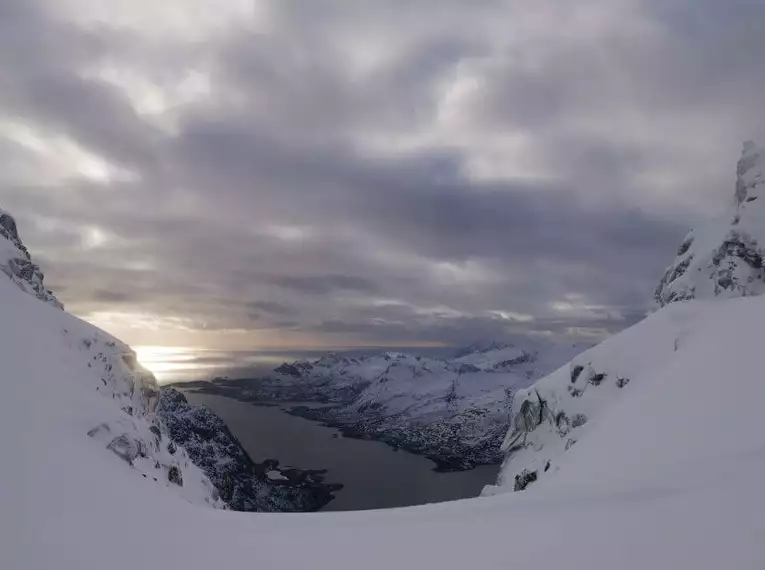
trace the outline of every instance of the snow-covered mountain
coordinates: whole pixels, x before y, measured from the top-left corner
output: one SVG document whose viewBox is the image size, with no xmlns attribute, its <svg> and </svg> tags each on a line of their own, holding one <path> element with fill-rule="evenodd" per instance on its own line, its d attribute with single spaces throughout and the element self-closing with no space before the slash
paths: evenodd
<svg viewBox="0 0 765 570">
<path fill-rule="evenodd" d="M 752 142 L 746 142 L 737 168 L 735 188 L 730 206 L 722 216 L 690 232 L 683 241 L 673 262 L 668 268 L 655 292 L 656 301 L 662 306 L 675 301 L 697 298 L 732 297 L 762 294 L 765 289 L 765 268 L 762 263 L 765 250 L 765 151 Z"/>
<path fill-rule="evenodd" d="M 16 482 L 24 488 L 35 488 L 45 485 L 56 485 L 56 473 L 64 464 L 79 465 L 84 476 L 92 462 L 113 462 L 132 475 L 197 503 L 221 506 L 217 492 L 206 477 L 190 460 L 184 449 L 175 447 L 164 434 L 155 414 L 158 398 L 158 390 L 154 377 L 137 362 L 135 354 L 128 346 L 93 326 L 61 310 L 62 306 L 53 295 L 43 287 L 43 277 L 20 239 L 14 219 L 5 211 L 0 216 L 0 268 L 9 278 L 0 276 L 0 360 L 5 387 L 0 431 L 5 457 L 24 457 L 29 480 Z M 103 485 L 110 486 L 110 481 L 99 481 Z"/>
<path fill-rule="evenodd" d="M 525 491 L 421 507 L 352 513 L 288 514 L 234 513 L 194 503 L 213 503 L 205 476 L 183 460 L 182 449 L 166 457 L 163 437 L 158 450 L 153 447 L 152 388 L 132 362 L 129 350 L 111 337 L 21 291 L 15 282 L 0 278 L 0 359 L 4 389 L 0 404 L 0 448 L 3 460 L 0 481 L 0 568 L 46 570 L 134 570 L 138 567 L 195 570 L 252 566 L 261 570 L 295 568 L 388 570 L 392 568 L 495 569 L 507 567 L 641 570 L 657 568 L 761 570 L 765 565 L 765 493 L 761 490 L 765 463 L 761 413 L 765 400 L 762 366 L 765 296 L 676 302 L 574 360 L 515 397 L 515 431 L 524 431 L 527 445 L 509 456 L 503 472 L 504 489 L 515 487 L 515 475 L 528 471 L 519 481 L 527 485 L 533 468 L 539 480 Z M 182 470 L 183 487 L 169 480 L 172 465 Z M 131 441 L 146 444 L 134 456 Z M 148 464 L 153 459 L 178 463 Z"/>
<path fill-rule="evenodd" d="M 270 375 L 258 378 L 186 383 L 184 388 L 254 402 L 317 402 L 330 404 L 326 407 L 295 406 L 290 413 L 338 428 L 348 437 L 380 440 L 393 446 L 426 456 L 435 462 L 440 470 L 466 470 L 484 464 L 498 464 L 503 456 L 500 446 L 508 425 L 514 392 L 547 374 L 591 345 L 585 343 L 558 344 L 545 340 L 528 340 L 521 344 L 498 344 L 478 345 L 457 352 L 456 358 L 440 359 L 399 352 L 387 352 L 355 357 L 332 353 L 315 361 L 302 360 L 281 365 Z"/>
<path fill-rule="evenodd" d="M 445 360 L 416 356 L 404 353 L 390 353 L 361 359 L 355 373 L 365 380 L 354 385 L 365 387 L 349 404 L 330 408 L 296 408 L 293 413 L 324 422 L 343 430 L 346 435 L 380 440 L 428 457 L 442 470 L 458 470 L 469 469 L 477 465 L 498 463 L 502 457 L 500 445 L 509 424 L 510 409 L 515 391 L 528 385 L 584 349 L 586 345 L 557 345 L 538 341 L 526 347 L 496 345 L 464 354 L 455 359 Z"/>
<path fill-rule="evenodd" d="M 0 272 L 4 273 L 7 277 L 21 289 L 58 308 L 63 309 L 63 305 L 58 300 L 43 284 L 44 276 L 39 267 L 33 263 L 30 254 L 20 238 L 15 220 L 9 213 L 0 208 Z"/>
<path fill-rule="evenodd" d="M 749 327 L 736 328 L 736 318 L 748 323 L 741 313 L 747 305 L 757 309 L 758 304 L 683 302 L 698 298 L 707 300 L 760 295 L 765 289 L 762 251 L 757 241 L 765 238 L 765 206 L 757 201 L 765 184 L 763 176 L 765 156 L 754 143 L 745 143 L 743 156 L 738 164 L 735 203 L 725 218 L 714 220 L 702 229 L 690 233 L 682 243 L 678 256 L 663 278 L 656 292 L 657 300 L 664 308 L 643 321 L 578 356 L 567 365 L 517 393 L 512 408 L 512 424 L 501 446 L 506 455 L 497 488 L 486 489 L 488 493 L 507 488 L 519 490 L 557 470 L 568 458 L 567 451 L 592 432 L 602 434 L 601 417 L 613 418 L 626 394 L 641 390 L 640 385 L 658 382 L 657 389 L 662 390 L 662 383 L 677 384 L 676 376 L 687 379 L 693 369 L 713 358 L 721 383 L 744 372 L 740 356 L 745 344 L 758 345 L 747 337 L 763 337 L 752 321 Z M 721 332 L 712 330 L 718 324 L 742 344 L 729 346 L 727 355 L 720 347 L 706 345 Z M 672 401 L 675 406 L 694 406 L 697 391 L 711 388 L 700 381 L 696 387 L 689 386 L 686 399 Z M 652 412 L 639 419 L 631 417 L 642 429 L 658 435 Z M 636 399 L 633 395 L 624 406 L 633 406 Z M 708 430 L 690 424 L 686 429 Z M 765 299 L 758 299 L 760 307 Z"/>
<path fill-rule="evenodd" d="M 43 277 L 19 236 L 14 219 L 6 212 L 0 213 L 0 268 L 8 278 L 0 277 L 0 361 L 5 388 L 1 420 L 5 451 L 28 458 L 32 485 L 43 485 L 47 473 L 49 486 L 57 484 L 55 474 L 62 464 L 82 465 L 84 475 L 96 455 L 103 454 L 126 472 L 181 496 L 194 503 L 245 510 L 314 510 L 332 498 L 327 486 L 298 475 L 298 482 L 284 476 L 274 482 L 253 464 L 219 418 L 205 408 L 192 408 L 183 402 L 165 396 L 159 410 L 160 394 L 153 375 L 138 363 L 134 352 L 126 345 L 97 328 L 65 312 L 55 296 L 43 287 Z M 206 475 L 214 476 L 214 485 Z"/>
<path fill-rule="evenodd" d="M 395 356 L 392 352 L 377 355 L 353 357 L 340 354 L 329 354 L 314 361 L 302 360 L 291 363 L 285 363 L 274 370 L 274 374 L 263 380 L 260 388 L 263 399 L 274 399 L 300 401 L 318 401 L 330 403 L 348 402 L 368 385 L 371 381 L 385 370 Z"/>
</svg>

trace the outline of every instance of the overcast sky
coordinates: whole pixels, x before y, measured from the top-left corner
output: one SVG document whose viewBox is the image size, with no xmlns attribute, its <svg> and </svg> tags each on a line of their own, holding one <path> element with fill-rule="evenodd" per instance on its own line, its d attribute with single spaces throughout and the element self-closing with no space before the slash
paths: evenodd
<svg viewBox="0 0 765 570">
<path fill-rule="evenodd" d="M 596 336 L 625 327 L 652 309 L 651 294 L 687 228 L 722 209 L 731 197 L 742 140 L 765 137 L 765 2 L 758 0 L 289 0 L 0 0 L 0 204 L 17 216 L 22 236 L 67 308 L 133 343 L 241 347 L 452 344 L 523 334 Z"/>
</svg>

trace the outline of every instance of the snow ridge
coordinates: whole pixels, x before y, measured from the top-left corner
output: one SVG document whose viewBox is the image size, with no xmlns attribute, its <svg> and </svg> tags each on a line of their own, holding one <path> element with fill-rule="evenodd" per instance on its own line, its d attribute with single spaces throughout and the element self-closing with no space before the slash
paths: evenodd
<svg viewBox="0 0 765 570">
<path fill-rule="evenodd" d="M 497 485 L 486 489 L 485 495 L 509 489 L 521 490 L 556 471 L 569 455 L 568 451 L 634 388 L 660 375 L 666 366 L 679 358 L 692 331 L 709 323 L 704 306 L 697 303 L 675 303 L 690 300 L 756 296 L 765 292 L 765 270 L 762 265 L 763 251 L 758 243 L 765 243 L 765 197 L 761 197 L 765 184 L 765 152 L 749 141 L 738 164 L 736 189 L 732 208 L 726 215 L 689 234 L 683 242 L 673 263 L 667 271 L 656 291 L 656 299 L 664 308 L 643 321 L 574 358 L 569 364 L 516 393 L 511 412 L 512 422 L 502 444 L 502 450 L 506 455 Z M 732 358 L 731 367 L 736 368 L 736 359 Z"/>
<path fill-rule="evenodd" d="M 655 292 L 655 299 L 662 306 L 672 302 L 698 298 L 751 296 L 762 294 L 765 290 L 765 268 L 763 264 L 765 237 L 765 198 L 762 194 L 765 187 L 765 151 L 752 142 L 746 142 L 737 167 L 737 175 L 733 203 L 722 217 L 711 221 L 703 227 L 693 230 L 685 237 L 672 264 L 668 267 Z"/>
<path fill-rule="evenodd" d="M 126 469 L 160 485 L 168 486 L 191 502 L 222 506 L 214 488 L 202 473 L 190 460 L 184 449 L 173 446 L 156 417 L 158 390 L 154 376 L 138 363 L 135 354 L 128 346 L 97 328 L 63 311 L 63 307 L 53 294 L 42 286 L 42 275 L 21 241 L 13 217 L 0 209 L 0 269 L 9 279 L 0 279 L 0 312 L 7 330 L 0 345 L 0 360 L 4 367 L 4 379 L 16 385 L 20 402 L 11 417 L 18 415 L 21 426 L 30 418 L 35 418 L 37 433 L 46 434 L 40 427 L 54 421 L 61 414 L 75 414 L 75 424 L 66 426 L 67 432 L 98 446 L 107 454 L 121 462 Z M 30 361 L 26 368 L 34 367 L 36 371 L 31 377 L 20 377 L 14 364 L 21 358 Z M 32 446 L 25 453 L 35 456 Z M 59 426 L 50 428 L 50 438 Z M 32 409 L 24 413 L 25 406 Z"/>
</svg>

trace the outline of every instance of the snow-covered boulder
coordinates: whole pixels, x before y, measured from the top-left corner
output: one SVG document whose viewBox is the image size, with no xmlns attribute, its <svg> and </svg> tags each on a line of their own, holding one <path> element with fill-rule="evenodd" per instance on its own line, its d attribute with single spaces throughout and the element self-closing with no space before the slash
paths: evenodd
<svg viewBox="0 0 765 570">
<path fill-rule="evenodd" d="M 738 164 L 734 196 L 731 205 L 722 216 L 690 232 L 683 241 L 672 264 L 668 267 L 655 292 L 655 299 L 662 306 L 672 302 L 698 298 L 750 296 L 762 294 L 765 290 L 765 269 L 763 262 L 765 248 L 765 151 L 752 142 L 746 142 Z"/>
<path fill-rule="evenodd" d="M 63 304 L 44 286 L 44 276 L 41 270 L 32 260 L 31 256 L 19 236 L 15 219 L 7 212 L 0 208 L 0 272 L 4 273 L 10 280 L 26 292 L 62 310 Z"/>
</svg>

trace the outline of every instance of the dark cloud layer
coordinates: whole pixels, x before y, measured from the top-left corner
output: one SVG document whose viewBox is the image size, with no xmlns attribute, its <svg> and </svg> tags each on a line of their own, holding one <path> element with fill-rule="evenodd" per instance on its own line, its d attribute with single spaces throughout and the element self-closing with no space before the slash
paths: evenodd
<svg viewBox="0 0 765 570">
<path fill-rule="evenodd" d="M 765 91 L 765 6 L 753 0 L 716 1 L 588 0 L 569 6 L 554 1 L 404 2 L 278 1 L 209 3 L 203 0 L 142 1 L 12 0 L 0 3 L 0 199 L 19 219 L 25 239 L 46 268 L 50 282 L 72 310 L 138 342 L 187 342 L 197 333 L 219 335 L 218 343 L 306 345 L 456 343 L 521 334 L 601 335 L 629 325 L 649 311 L 651 289 L 688 226 L 720 209 L 732 189 L 733 167 L 741 140 L 764 136 L 762 96 Z"/>
</svg>

